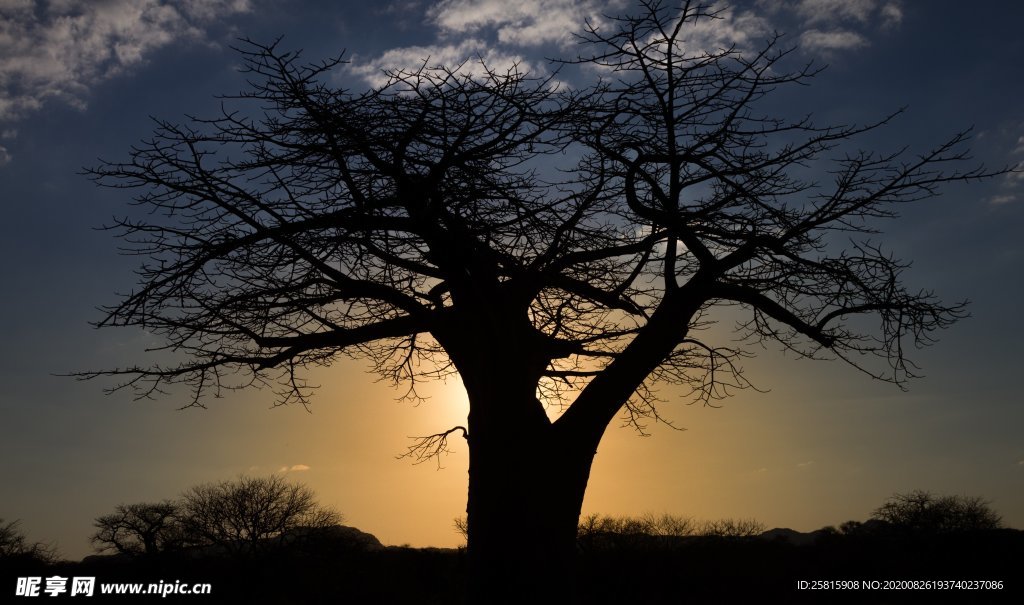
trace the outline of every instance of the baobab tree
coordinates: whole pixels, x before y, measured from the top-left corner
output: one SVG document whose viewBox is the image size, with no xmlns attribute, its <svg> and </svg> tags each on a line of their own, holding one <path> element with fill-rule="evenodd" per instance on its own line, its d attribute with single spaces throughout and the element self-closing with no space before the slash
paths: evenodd
<svg viewBox="0 0 1024 605">
<path fill-rule="evenodd" d="M 100 516 L 93 522 L 97 530 L 90 539 L 98 552 L 114 552 L 132 556 L 144 555 L 151 556 L 178 549 L 187 544 L 181 522 L 180 506 L 174 502 L 166 500 L 158 503 L 121 504 L 117 506 L 114 513 Z"/>
<path fill-rule="evenodd" d="M 787 51 L 772 37 L 759 49 L 703 48 L 687 39 L 694 23 L 719 16 L 694 4 L 674 6 L 642 1 L 639 13 L 584 30 L 578 57 L 563 64 L 596 66 L 597 82 L 567 90 L 514 68 L 500 71 L 481 64 L 390 71 L 382 85 L 357 93 L 327 83 L 326 73 L 345 69 L 342 57 L 310 65 L 276 45 L 246 44 L 241 50 L 252 87 L 227 100 L 221 116 L 178 124 L 161 120 L 152 138 L 133 149 L 129 161 L 105 163 L 88 171 L 102 186 L 137 189 L 136 204 L 147 213 L 113 226 L 144 259 L 138 288 L 109 309 L 100 326 L 139 326 L 162 338 L 179 362 L 94 371 L 83 376 L 119 375 L 143 397 L 184 382 L 195 406 L 226 388 L 273 386 L 282 403 L 307 403 L 311 394 L 302 371 L 344 356 L 368 358 L 378 372 L 402 384 L 457 371 L 471 403 L 467 423 L 424 440 L 418 453 L 434 453 L 451 438 L 465 437 L 469 447 L 468 540 L 473 598 L 482 600 L 488 586 L 500 585 L 505 594 L 555 600 L 569 594 L 577 525 L 594 455 L 606 429 L 620 414 L 637 427 L 659 418 L 654 389 L 665 382 L 697 401 L 709 402 L 747 384 L 736 362 L 746 351 L 714 342 L 706 328 L 724 308 L 748 343 L 774 341 L 804 356 L 843 359 L 876 377 L 902 384 L 915 373 L 906 353 L 964 314 L 964 308 L 901 285 L 904 264 L 865 238 L 901 204 L 929 198 L 945 183 L 991 177 L 983 167 L 965 167 L 964 132 L 917 156 L 846 149 L 860 133 L 885 126 L 893 115 L 863 126 L 828 126 L 761 113 L 762 99 L 779 88 L 806 83 L 815 69 L 785 70 Z M 806 167 L 838 147 L 847 151 L 829 170 L 834 181 L 818 184 L 800 178 Z M 536 577 L 541 564 L 554 568 L 542 590 Z"/>
</svg>

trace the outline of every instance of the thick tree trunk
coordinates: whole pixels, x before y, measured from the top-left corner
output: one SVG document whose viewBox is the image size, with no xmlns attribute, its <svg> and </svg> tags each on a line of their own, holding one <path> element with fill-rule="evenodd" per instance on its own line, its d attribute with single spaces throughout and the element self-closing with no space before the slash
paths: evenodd
<svg viewBox="0 0 1024 605">
<path fill-rule="evenodd" d="M 537 397 L 537 382 L 551 358 L 545 351 L 547 340 L 538 336 L 523 314 L 520 324 L 506 318 L 520 316 L 513 312 L 502 313 L 496 306 L 502 299 L 496 295 L 480 315 L 461 317 L 438 335 L 459 371 L 470 401 L 468 432 L 470 459 L 467 513 L 469 573 L 469 602 L 475 605 L 500 602 L 545 603 L 572 603 L 576 574 L 576 529 L 600 430 L 585 437 L 551 423 Z"/>
<path fill-rule="evenodd" d="M 579 517 L 594 451 L 558 434 L 550 423 L 530 429 L 518 428 L 498 429 L 499 436 L 492 426 L 487 440 L 470 430 L 470 456 L 468 512 L 469 602 L 475 604 L 500 602 L 573 603 L 576 577 L 576 536 Z"/>
</svg>

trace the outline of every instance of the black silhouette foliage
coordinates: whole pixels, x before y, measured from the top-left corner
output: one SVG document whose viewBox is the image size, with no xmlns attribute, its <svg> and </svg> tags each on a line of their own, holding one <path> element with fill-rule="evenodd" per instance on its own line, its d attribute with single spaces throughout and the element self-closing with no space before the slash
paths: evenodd
<svg viewBox="0 0 1024 605">
<path fill-rule="evenodd" d="M 992 530 L 1002 527 L 1002 518 L 984 498 L 961 495 L 938 495 L 922 490 L 915 490 L 909 492 L 896 494 L 872 513 L 872 519 L 886 522 L 902 530 L 924 533 L 941 533 Z"/>
<path fill-rule="evenodd" d="M 263 553 L 286 545 L 291 540 L 306 540 L 341 523 L 342 517 L 337 511 L 319 504 L 312 489 L 303 484 L 290 482 L 278 474 L 265 477 L 240 477 L 236 480 L 202 485 L 191 488 L 183 494 L 180 506 L 180 520 L 190 544 L 213 547 L 234 555 L 249 555 Z"/>
<path fill-rule="evenodd" d="M 90 538 L 98 552 L 113 552 L 130 555 L 152 555 L 178 549 L 187 543 L 180 517 L 180 506 L 175 502 L 166 500 L 158 503 L 119 504 L 113 513 L 99 517 L 94 522 L 97 531 Z"/>
<path fill-rule="evenodd" d="M 19 520 L 5 521 L 0 517 L 0 562 L 6 565 L 13 564 L 45 564 L 55 562 L 57 558 L 57 552 L 52 546 L 39 542 L 30 542 L 21 529 Z"/>
</svg>

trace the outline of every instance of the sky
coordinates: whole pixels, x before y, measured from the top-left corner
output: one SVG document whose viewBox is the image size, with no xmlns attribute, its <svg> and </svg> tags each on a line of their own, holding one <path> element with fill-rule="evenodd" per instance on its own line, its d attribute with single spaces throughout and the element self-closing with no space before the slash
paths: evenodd
<svg viewBox="0 0 1024 605">
<path fill-rule="evenodd" d="M 246 0 L 0 0 L 0 404 L 0 519 L 18 519 L 30 540 L 52 543 L 69 559 L 88 555 L 92 520 L 120 504 L 171 499 L 193 485 L 251 474 L 283 473 L 310 486 L 351 524 L 393 545 L 454 546 L 461 542 L 452 520 L 464 514 L 467 479 L 465 446 L 435 464 L 398 459 L 416 437 L 464 423 L 468 403 L 457 379 L 426 385 L 424 404 L 397 401 L 403 391 L 378 381 L 364 361 L 345 359 L 312 375 L 322 386 L 311 407 L 273 407 L 273 394 L 247 390 L 210 403 L 207 409 L 186 409 L 180 397 L 134 402 L 129 393 L 104 394 L 113 382 L 79 382 L 60 374 L 146 362 L 146 347 L 160 344 L 141 331 L 92 329 L 100 310 L 134 286 L 137 259 L 118 254 L 118 240 L 98 227 L 129 212 L 130 193 L 97 188 L 79 173 L 100 159 L 117 160 L 154 130 L 151 116 L 175 121 L 217 113 L 221 96 L 245 89 L 235 45 L 240 38 L 279 43 L 313 61 L 343 53 L 350 62 L 330 84 L 359 90 L 381 82 L 381 70 L 431 62 L 454 64 L 479 56 L 495 67 L 517 62 L 538 75 L 552 72 L 547 58 L 575 56 L 574 30 L 633 8 L 628 1 L 488 0 L 337 2 Z M 909 286 L 933 289 L 946 301 L 969 299 L 971 316 L 940 334 L 937 345 L 911 355 L 925 373 L 904 392 L 839 363 L 796 360 L 769 346 L 744 364 L 749 378 L 764 392 L 742 391 L 716 408 L 684 405 L 665 388 L 661 412 L 685 431 L 655 425 L 648 437 L 612 427 L 598 450 L 583 513 L 613 514 L 669 513 L 702 519 L 747 518 L 804 531 L 867 517 L 892 494 L 918 489 L 987 498 L 1009 526 L 1024 528 L 1024 401 L 1019 392 L 1022 336 L 1018 302 L 1024 298 L 1024 176 L 1010 173 L 984 182 L 945 188 L 941 197 L 903 209 L 878 238 L 897 256 L 915 261 L 906 278 Z M 860 0 L 736 1 L 703 37 L 753 48 L 771 31 L 783 32 L 794 62 L 828 66 L 809 86 L 781 92 L 767 107 L 786 116 L 812 113 L 819 122 L 866 123 L 906 106 L 898 120 L 860 141 L 867 148 L 924 150 L 969 127 L 974 159 L 994 169 L 1024 161 L 1024 40 L 1018 35 L 1024 4 L 1004 2 Z"/>
</svg>

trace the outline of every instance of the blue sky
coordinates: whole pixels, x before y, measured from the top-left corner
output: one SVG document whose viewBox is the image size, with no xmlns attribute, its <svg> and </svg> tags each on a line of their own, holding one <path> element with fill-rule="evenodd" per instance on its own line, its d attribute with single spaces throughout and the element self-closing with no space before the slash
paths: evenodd
<svg viewBox="0 0 1024 605">
<path fill-rule="evenodd" d="M 133 401 L 124 394 L 105 396 L 100 382 L 78 382 L 54 374 L 144 361 L 148 335 L 129 331 L 93 331 L 87 323 L 102 317 L 96 309 L 133 287 L 136 259 L 118 255 L 115 238 L 93 228 L 129 211 L 125 192 L 98 189 L 78 173 L 101 158 L 117 160 L 153 129 L 150 115 L 175 121 L 217 112 L 219 99 L 246 87 L 233 46 L 241 36 L 301 49 L 310 61 L 342 53 L 351 61 L 331 84 L 359 90 L 380 81 L 381 69 L 482 58 L 495 68 L 515 61 L 539 74 L 551 73 L 548 57 L 572 57 L 580 23 L 631 9 L 630 2 L 524 0 L 511 8 L 499 0 L 414 1 L 364 3 L 249 0 L 0 0 L 0 285 L 0 457 L 0 518 L 20 520 L 32 539 L 55 542 L 68 557 L 86 555 L 90 521 L 120 503 L 172 498 L 190 485 L 251 473 L 286 472 L 309 484 L 353 524 L 391 543 L 450 545 L 459 541 L 450 523 L 465 507 L 465 452 L 454 453 L 441 470 L 396 459 L 410 435 L 431 433 L 459 422 L 466 408 L 457 383 L 432 385 L 434 397 L 418 408 L 393 401 L 399 393 L 373 380 L 358 362 L 343 362 L 316 375 L 324 387 L 310 414 L 300 408 L 271 409 L 268 395 L 241 393 L 202 410 L 177 411 L 183 400 Z M 678 406 L 667 411 L 686 431 L 655 430 L 651 439 L 613 430 L 598 455 L 585 511 L 612 513 L 670 512 L 705 517 L 755 517 L 770 525 L 806 530 L 866 516 L 890 494 L 918 488 L 988 497 L 1011 525 L 1024 528 L 1024 410 L 1017 380 L 1021 364 L 1019 306 L 1022 297 L 1024 178 L 1012 173 L 981 183 L 948 187 L 941 197 L 904 209 L 879 238 L 898 256 L 915 261 L 908 284 L 936 290 L 945 300 L 971 299 L 971 316 L 941 335 L 939 344 L 915 355 L 926 376 L 904 393 L 838 364 L 799 362 L 768 349 L 747 365 L 750 377 L 770 393 L 743 392 L 718 409 Z M 866 148 L 924 150 L 971 126 L 973 156 L 993 168 L 1024 161 L 1024 42 L 1018 33 L 1024 10 L 1018 3 L 802 0 L 737 2 L 713 26 L 694 32 L 703 43 L 755 48 L 771 30 L 785 32 L 794 66 L 810 60 L 829 67 L 808 86 L 782 91 L 765 108 L 784 114 L 812 113 L 822 123 L 868 122 L 906 105 L 907 111 L 889 126 L 857 141 Z"/>
</svg>

